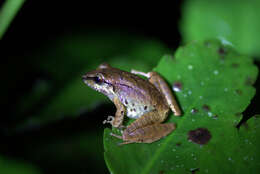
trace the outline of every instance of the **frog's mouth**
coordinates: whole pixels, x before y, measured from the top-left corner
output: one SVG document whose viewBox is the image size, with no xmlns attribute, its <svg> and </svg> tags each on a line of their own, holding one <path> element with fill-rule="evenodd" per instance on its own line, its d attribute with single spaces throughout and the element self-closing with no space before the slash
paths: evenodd
<svg viewBox="0 0 260 174">
<path fill-rule="evenodd" d="M 99 85 L 101 85 L 101 80 L 96 76 L 92 76 L 94 77 L 90 76 L 84 75 L 82 77 L 83 82 L 88 86 L 94 89 L 97 89 L 95 88 Z"/>
<path fill-rule="evenodd" d="M 110 96 L 113 92 L 113 88 L 111 84 L 103 80 L 96 76 L 91 76 L 83 75 L 82 78 L 83 82 L 88 86 L 95 90 L 100 92 L 106 95 L 110 98 L 112 96 Z"/>
<path fill-rule="evenodd" d="M 88 86 L 92 87 L 97 85 L 101 86 L 106 83 L 106 84 L 111 85 L 99 77 L 97 76 L 89 76 L 83 75 L 82 78 L 83 82 L 87 84 Z"/>
<path fill-rule="evenodd" d="M 98 83 L 99 81 L 98 77 L 94 77 L 82 76 L 82 80 L 85 82 L 92 81 Z"/>
</svg>

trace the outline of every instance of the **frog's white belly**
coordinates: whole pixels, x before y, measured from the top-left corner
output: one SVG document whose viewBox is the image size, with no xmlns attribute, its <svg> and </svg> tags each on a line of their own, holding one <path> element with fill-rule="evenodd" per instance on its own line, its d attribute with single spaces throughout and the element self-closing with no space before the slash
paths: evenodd
<svg viewBox="0 0 260 174">
<path fill-rule="evenodd" d="M 140 109 L 142 108 L 137 107 L 133 108 L 127 107 L 126 115 L 131 118 L 132 118 L 136 119 L 142 116 L 145 112 L 142 110 Z"/>
<path fill-rule="evenodd" d="M 125 105 L 126 107 L 126 115 L 130 118 L 136 119 L 140 117 L 144 114 L 148 112 L 149 112 L 155 108 L 147 106 L 139 105 L 135 104 L 133 107 L 133 104 L 131 102 L 127 105 Z"/>
<path fill-rule="evenodd" d="M 118 95 L 120 100 L 122 103 L 126 108 L 126 115 L 130 118 L 136 119 L 140 117 L 145 113 L 149 112 L 154 109 L 151 105 L 147 103 L 147 105 L 144 100 L 144 99 L 139 96 L 139 100 L 134 100 L 130 98 L 126 98 L 126 96 L 128 96 L 127 90 L 121 90 L 121 91 L 120 95 Z"/>
</svg>

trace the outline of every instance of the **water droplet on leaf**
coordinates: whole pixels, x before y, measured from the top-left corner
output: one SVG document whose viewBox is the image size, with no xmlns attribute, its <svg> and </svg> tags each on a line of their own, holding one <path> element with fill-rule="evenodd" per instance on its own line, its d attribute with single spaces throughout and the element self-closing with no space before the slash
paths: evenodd
<svg viewBox="0 0 260 174">
<path fill-rule="evenodd" d="M 216 76 L 217 74 L 218 76 L 219 72 L 218 70 L 214 70 L 214 72 L 213 72 Z"/>
<path fill-rule="evenodd" d="M 188 69 L 191 70 L 193 69 L 193 66 L 192 65 L 188 65 Z"/>
<path fill-rule="evenodd" d="M 179 92 L 182 90 L 182 83 L 180 82 L 174 82 L 173 85 L 172 89 L 174 90 L 172 91 Z"/>
<path fill-rule="evenodd" d="M 198 109 L 194 108 L 192 108 L 191 111 L 192 114 L 196 114 L 198 111 Z"/>
</svg>

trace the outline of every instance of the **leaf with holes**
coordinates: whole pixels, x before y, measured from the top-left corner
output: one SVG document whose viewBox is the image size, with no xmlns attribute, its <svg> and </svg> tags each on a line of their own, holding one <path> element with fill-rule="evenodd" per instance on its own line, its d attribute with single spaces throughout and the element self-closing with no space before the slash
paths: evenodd
<svg viewBox="0 0 260 174">
<path fill-rule="evenodd" d="M 180 117 L 175 117 L 171 114 L 166 122 L 173 122 L 177 124 L 177 129 L 166 137 L 156 142 L 149 144 L 133 144 L 118 146 L 118 143 L 122 141 L 110 135 L 111 129 L 105 129 L 104 136 L 105 159 L 108 167 L 113 174 L 129 174 L 190 173 L 248 173 L 248 171 L 254 173 L 259 169 L 260 159 L 260 153 L 256 149 L 260 145 L 259 136 L 250 129 L 248 131 L 253 133 L 244 133 L 245 130 L 238 131 L 235 126 L 241 119 L 241 113 L 246 109 L 255 93 L 255 89 L 252 86 L 256 79 L 258 71 L 252 60 L 233 51 L 233 49 L 225 45 L 221 45 L 219 41 L 208 41 L 206 42 L 195 42 L 178 49 L 174 57 L 170 56 L 164 56 L 154 70 L 160 73 L 172 86 L 184 114 Z M 118 130 L 113 130 L 112 132 L 119 134 Z M 259 125 L 256 131 L 259 133 Z"/>
</svg>

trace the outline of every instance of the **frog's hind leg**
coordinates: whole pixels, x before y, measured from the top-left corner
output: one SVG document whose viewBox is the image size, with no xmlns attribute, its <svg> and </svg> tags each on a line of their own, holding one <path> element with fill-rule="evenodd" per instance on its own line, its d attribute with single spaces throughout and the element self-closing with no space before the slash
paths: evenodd
<svg viewBox="0 0 260 174">
<path fill-rule="evenodd" d="M 129 133 L 129 134 L 137 129 L 145 127 L 149 125 L 155 124 L 156 123 L 160 123 L 164 121 L 166 119 L 167 115 L 168 114 L 159 115 L 157 111 L 156 110 L 152 110 L 154 111 L 148 112 L 144 114 L 129 125 L 127 127 L 124 131 L 125 133 L 125 131 Z"/>
<path fill-rule="evenodd" d="M 174 96 L 173 95 L 171 90 L 168 85 L 165 81 L 158 73 L 154 72 L 150 72 L 146 73 L 134 70 L 132 70 L 131 73 L 140 75 L 144 76 L 148 78 L 150 83 L 151 83 L 162 93 L 166 100 L 169 106 L 174 113 L 175 116 L 179 116 L 181 115 L 181 111 Z"/>
<path fill-rule="evenodd" d="M 124 140 L 122 136 L 112 133 L 110 133 L 110 135 L 119 139 L 120 139 Z M 135 142 L 131 141 L 125 141 L 123 142 L 118 144 L 119 146 L 121 145 L 133 143 Z"/>
<path fill-rule="evenodd" d="M 127 141 L 122 143 L 120 144 L 138 143 L 151 143 L 160 139 L 166 136 L 174 130 L 176 129 L 176 125 L 173 123 L 168 123 L 164 124 L 158 123 L 154 123 L 156 124 L 149 125 L 145 127 L 139 128 L 129 134 L 125 131 L 124 131 L 123 135 L 123 139 Z"/>
<path fill-rule="evenodd" d="M 172 90 L 171 90 L 166 82 L 158 73 L 154 72 L 150 72 L 149 75 L 150 75 L 149 80 L 150 84 L 151 83 L 162 93 L 166 100 L 170 108 L 173 112 L 175 116 L 179 116 L 181 115 L 181 111 L 174 96 L 173 95 Z"/>
<path fill-rule="evenodd" d="M 130 133 L 127 131 L 126 130 L 124 131 L 122 136 L 116 134 L 110 133 L 110 135 L 123 140 L 123 142 L 118 144 L 119 145 L 129 144 L 134 143 L 151 143 L 160 139 L 166 136 L 174 130 L 176 129 L 176 124 L 172 123 L 160 124 L 162 123 L 157 123 L 150 125 L 136 129 Z"/>
</svg>

